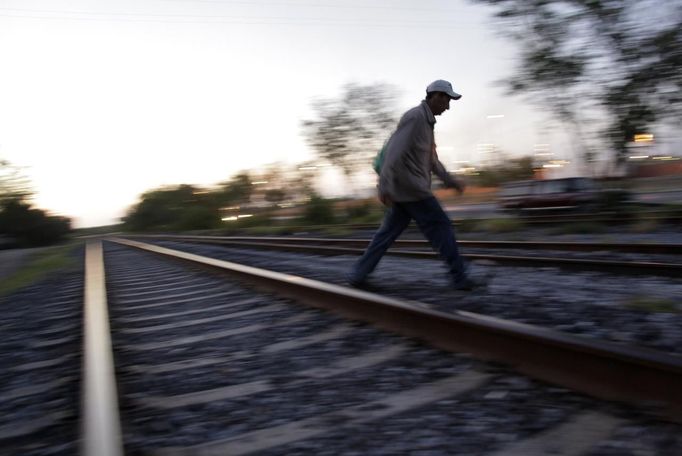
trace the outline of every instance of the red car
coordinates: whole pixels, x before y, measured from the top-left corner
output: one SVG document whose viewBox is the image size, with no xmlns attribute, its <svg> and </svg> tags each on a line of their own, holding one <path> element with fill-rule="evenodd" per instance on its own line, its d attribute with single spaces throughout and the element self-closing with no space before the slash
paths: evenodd
<svg viewBox="0 0 682 456">
<path fill-rule="evenodd" d="M 518 181 L 504 184 L 499 189 L 497 203 L 502 209 L 515 210 L 552 210 L 580 208 L 588 210 L 600 208 L 607 204 L 623 202 L 628 195 L 621 190 L 603 190 L 593 179 L 584 177 L 555 179 Z"/>
</svg>

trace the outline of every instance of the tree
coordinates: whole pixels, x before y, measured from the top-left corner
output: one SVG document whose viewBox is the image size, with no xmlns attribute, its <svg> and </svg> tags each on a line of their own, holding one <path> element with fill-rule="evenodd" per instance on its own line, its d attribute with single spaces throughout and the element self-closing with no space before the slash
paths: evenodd
<svg viewBox="0 0 682 456">
<path fill-rule="evenodd" d="M 551 109 L 560 119 L 574 125 L 576 137 L 583 137 L 582 127 L 591 125 L 585 120 L 591 117 L 604 117 L 607 125 L 600 131 L 617 153 L 616 160 L 622 161 L 634 134 L 646 132 L 657 123 L 671 120 L 679 122 L 682 106 L 680 95 L 682 83 L 682 7 L 679 3 L 647 0 L 473 0 L 496 7 L 496 15 L 505 25 L 505 33 L 521 44 L 521 53 L 515 74 L 506 84 L 512 93 L 525 92 Z"/>
<path fill-rule="evenodd" d="M 11 200 L 22 201 L 31 197 L 33 193 L 30 188 L 29 180 L 21 174 L 20 169 L 14 166 L 7 160 L 0 159 L 0 202 L 10 201 Z"/>
<path fill-rule="evenodd" d="M 285 200 L 287 196 L 285 190 L 277 188 L 272 188 L 274 189 L 269 189 L 265 191 L 264 198 L 267 201 L 274 204 L 279 203 Z"/>
<path fill-rule="evenodd" d="M 313 102 L 313 107 L 318 119 L 303 121 L 304 134 L 319 158 L 339 167 L 347 177 L 355 173 L 361 165 L 369 167 L 370 160 L 377 152 L 397 121 L 394 106 L 396 95 L 392 86 L 381 84 L 367 85 L 349 84 L 344 86 L 342 96 L 334 99 L 319 99 Z"/>
<path fill-rule="evenodd" d="M 220 185 L 221 189 L 218 191 L 216 196 L 220 205 L 224 206 L 237 205 L 249 202 L 253 191 L 252 179 L 249 173 L 245 171 L 243 171 Z"/>
<path fill-rule="evenodd" d="M 16 199 L 4 201 L 0 211 L 0 234 L 7 236 L 18 246 L 23 247 L 43 246 L 53 244 L 61 241 L 71 232 L 71 220 L 65 217 L 51 216 L 42 210 L 33 208 L 27 203 Z"/>
<path fill-rule="evenodd" d="M 318 177 L 318 170 L 313 162 L 305 162 L 296 166 L 296 168 L 287 174 L 286 180 L 288 197 L 295 201 L 301 201 L 311 196 L 315 191 L 315 184 Z"/>
<path fill-rule="evenodd" d="M 7 161 L 0 159 L 0 236 L 8 238 L 8 244 L 22 247 L 43 246 L 62 241 L 71 232 L 71 222 L 68 218 L 50 215 L 42 210 L 33 208 L 29 200 L 33 194 L 28 179 L 22 175 L 19 169 Z"/>
<path fill-rule="evenodd" d="M 218 209 L 210 193 L 191 185 L 180 185 L 173 187 L 166 187 L 145 192 L 141 197 L 141 201 L 130 209 L 123 220 L 127 228 L 135 231 L 154 230 L 182 230 L 214 228 L 220 224 L 220 217 Z"/>
<path fill-rule="evenodd" d="M 533 178 L 534 174 L 533 157 L 526 156 L 506 161 L 501 164 L 480 169 L 473 180 L 479 185 L 484 186 L 497 186 L 504 182 L 529 179 Z"/>
</svg>

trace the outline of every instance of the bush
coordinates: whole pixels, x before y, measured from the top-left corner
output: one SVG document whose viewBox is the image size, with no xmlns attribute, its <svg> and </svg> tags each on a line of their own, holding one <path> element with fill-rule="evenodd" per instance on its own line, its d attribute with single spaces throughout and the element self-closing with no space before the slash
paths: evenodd
<svg viewBox="0 0 682 456">
<path fill-rule="evenodd" d="M 371 203 L 366 202 L 361 203 L 363 204 L 357 204 L 351 205 L 347 208 L 346 213 L 348 218 L 352 220 L 355 219 L 362 219 L 366 217 L 370 214 L 372 207 Z"/>
<path fill-rule="evenodd" d="M 50 216 L 43 210 L 31 208 L 28 204 L 18 200 L 5 201 L 0 210 L 0 234 L 9 237 L 17 246 L 26 247 L 51 245 L 63 241 L 71 231 L 71 220 L 64 217 Z"/>
<path fill-rule="evenodd" d="M 347 223 L 354 224 L 373 224 L 380 223 L 384 216 L 385 207 L 381 205 L 368 202 L 365 202 L 360 205 L 354 206 L 350 206 L 346 211 L 347 219 Z"/>
<path fill-rule="evenodd" d="M 173 227 L 182 230 L 199 230 L 215 228 L 219 226 L 221 221 L 217 212 L 210 208 L 198 206 L 188 208 L 179 214 L 179 218 Z"/>
<path fill-rule="evenodd" d="M 317 195 L 313 195 L 310 200 L 305 206 L 304 211 L 303 220 L 307 223 L 317 225 L 329 224 L 334 223 L 334 208 L 332 200 L 325 199 Z"/>
<path fill-rule="evenodd" d="M 273 222 L 271 218 L 268 214 L 257 214 L 250 217 L 244 217 L 239 219 L 235 222 L 230 222 L 236 227 L 240 229 L 246 228 L 259 227 L 269 227 L 273 225 Z"/>
</svg>

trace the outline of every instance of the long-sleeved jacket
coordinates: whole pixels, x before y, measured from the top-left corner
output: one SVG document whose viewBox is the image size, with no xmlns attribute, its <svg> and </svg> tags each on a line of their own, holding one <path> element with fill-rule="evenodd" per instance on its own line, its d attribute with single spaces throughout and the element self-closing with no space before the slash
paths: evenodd
<svg viewBox="0 0 682 456">
<path fill-rule="evenodd" d="M 396 202 L 407 202 L 421 200 L 432 196 L 431 187 L 431 172 L 435 173 L 448 187 L 460 188 L 460 184 L 450 176 L 438 158 L 436 152 L 433 130 L 436 120 L 426 101 L 422 101 L 420 105 L 409 110 L 404 114 L 399 122 L 396 130 L 390 138 L 386 146 L 385 157 L 382 165 L 379 182 L 379 192 L 381 197 Z"/>
</svg>

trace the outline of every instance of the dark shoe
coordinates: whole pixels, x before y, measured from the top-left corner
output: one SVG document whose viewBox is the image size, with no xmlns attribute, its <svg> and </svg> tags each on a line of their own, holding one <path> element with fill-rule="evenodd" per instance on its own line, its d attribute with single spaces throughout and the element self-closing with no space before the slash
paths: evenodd
<svg viewBox="0 0 682 456">
<path fill-rule="evenodd" d="M 486 283 L 482 281 L 473 279 L 469 277 L 467 277 L 453 284 L 453 288 L 458 291 L 471 291 L 477 288 L 485 287 Z"/>
<path fill-rule="evenodd" d="M 351 274 L 347 274 L 345 278 L 347 284 L 352 287 L 355 288 L 360 288 L 366 284 L 366 280 L 358 280 L 354 278 Z"/>
<path fill-rule="evenodd" d="M 357 288 L 361 289 L 367 285 L 367 282 L 363 281 L 359 281 L 347 280 L 347 283 L 350 287 Z"/>
<path fill-rule="evenodd" d="M 347 284 L 351 287 L 362 290 L 367 291 L 376 291 L 380 289 L 376 286 L 371 284 L 366 280 L 359 281 L 350 279 L 351 278 L 347 278 Z"/>
</svg>

